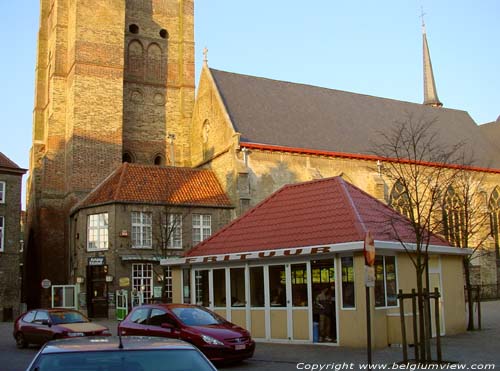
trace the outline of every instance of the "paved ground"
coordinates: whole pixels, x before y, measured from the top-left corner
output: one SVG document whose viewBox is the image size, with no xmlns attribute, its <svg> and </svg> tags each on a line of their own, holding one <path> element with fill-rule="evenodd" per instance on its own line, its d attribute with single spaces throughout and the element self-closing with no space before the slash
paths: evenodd
<svg viewBox="0 0 500 371">
<path fill-rule="evenodd" d="M 276 371 L 305 370 L 321 370 L 313 367 L 314 365 L 323 366 L 323 370 L 357 370 L 366 360 L 366 350 L 360 349 L 315 345 L 300 345 L 265 343 L 258 343 L 255 354 L 252 359 L 230 367 L 223 367 L 228 371 L 270 370 Z M 494 364 L 496 369 L 500 369 L 500 301 L 483 303 L 483 330 L 443 338 L 443 358 L 455 362 L 459 365 L 467 365 L 468 369 L 475 364 L 476 369 L 486 369 L 484 364 Z M 17 350 L 11 334 L 12 323 L 0 323 L 0 371 L 17 371 L 24 370 L 36 353 L 37 347 L 24 350 Z M 402 353 L 400 348 L 386 348 L 374 351 L 373 360 L 378 365 L 387 364 L 390 370 L 394 362 L 402 361 Z M 116 334 L 117 321 L 95 321 L 105 324 Z M 414 370 L 413 366 L 405 368 Z"/>
</svg>

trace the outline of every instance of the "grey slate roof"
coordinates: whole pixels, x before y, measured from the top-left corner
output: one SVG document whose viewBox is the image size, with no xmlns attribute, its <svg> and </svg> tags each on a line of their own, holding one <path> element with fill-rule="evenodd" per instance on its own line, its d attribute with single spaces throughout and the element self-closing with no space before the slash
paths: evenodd
<svg viewBox="0 0 500 371">
<path fill-rule="evenodd" d="M 479 126 L 480 130 L 485 138 L 493 145 L 497 148 L 498 152 L 497 154 L 497 158 L 500 157 L 500 116 L 499 116 L 496 121 L 486 124 L 481 125 Z"/>
<path fill-rule="evenodd" d="M 479 166 L 500 169 L 500 160 L 497 148 L 484 138 L 479 128 L 466 111 L 435 107 L 307 85 L 274 80 L 211 69 L 210 70 L 236 131 L 241 133 L 241 142 L 247 142 L 364 155 L 373 154 L 374 142 L 378 135 L 398 121 L 405 120 L 409 114 L 426 119 L 437 119 L 443 145 L 450 145 L 465 141 L 477 160 L 474 166 Z"/>
</svg>

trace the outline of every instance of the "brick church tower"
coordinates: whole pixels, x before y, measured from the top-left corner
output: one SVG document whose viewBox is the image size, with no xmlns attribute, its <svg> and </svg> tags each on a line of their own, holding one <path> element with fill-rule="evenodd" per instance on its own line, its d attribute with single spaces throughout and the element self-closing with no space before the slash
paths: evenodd
<svg viewBox="0 0 500 371">
<path fill-rule="evenodd" d="M 47 278 L 54 284 L 67 284 L 70 265 L 67 249 L 70 231 L 68 225 L 69 210 L 124 161 L 146 164 L 174 164 L 179 166 L 190 165 L 189 129 L 194 99 L 194 0 L 40 0 L 41 11 L 36 71 L 36 84 L 33 120 L 33 142 L 30 154 L 30 167 L 27 191 L 27 250 L 28 294 L 27 301 L 29 306 L 48 305 L 49 290 L 40 289 L 40 280 Z"/>
</svg>

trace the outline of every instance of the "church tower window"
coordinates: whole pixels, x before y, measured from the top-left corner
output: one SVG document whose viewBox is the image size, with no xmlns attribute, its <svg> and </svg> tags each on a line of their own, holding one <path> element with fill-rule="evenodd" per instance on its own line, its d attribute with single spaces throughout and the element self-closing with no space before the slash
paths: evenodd
<svg viewBox="0 0 500 371">
<path fill-rule="evenodd" d="M 129 27 L 129 32 L 133 33 L 134 34 L 138 34 L 139 32 L 139 26 L 135 24 L 130 24 Z"/>
<path fill-rule="evenodd" d="M 168 39 L 168 33 L 165 29 L 161 29 L 159 32 L 160 37 L 164 39 Z"/>
<path fill-rule="evenodd" d="M 133 163 L 134 161 L 132 154 L 131 154 L 128 152 L 124 152 L 122 156 L 122 162 L 125 163 L 125 162 L 129 163 Z"/>
</svg>

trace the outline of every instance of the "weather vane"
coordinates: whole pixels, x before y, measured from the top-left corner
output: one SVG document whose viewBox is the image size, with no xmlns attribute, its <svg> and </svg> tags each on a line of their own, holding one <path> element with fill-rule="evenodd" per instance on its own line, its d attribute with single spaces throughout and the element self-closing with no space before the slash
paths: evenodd
<svg viewBox="0 0 500 371">
<path fill-rule="evenodd" d="M 426 14 L 425 12 L 424 14 L 423 6 L 421 6 L 421 15 L 420 15 L 422 22 L 422 27 L 425 32 L 425 24 L 424 17 Z"/>
</svg>

